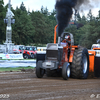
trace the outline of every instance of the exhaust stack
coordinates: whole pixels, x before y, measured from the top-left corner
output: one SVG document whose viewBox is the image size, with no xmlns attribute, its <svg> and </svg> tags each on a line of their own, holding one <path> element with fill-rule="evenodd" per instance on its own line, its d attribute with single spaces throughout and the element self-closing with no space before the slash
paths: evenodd
<svg viewBox="0 0 100 100">
<path fill-rule="evenodd" d="M 61 42 L 61 37 L 58 37 L 58 46 L 60 46 Z"/>
</svg>

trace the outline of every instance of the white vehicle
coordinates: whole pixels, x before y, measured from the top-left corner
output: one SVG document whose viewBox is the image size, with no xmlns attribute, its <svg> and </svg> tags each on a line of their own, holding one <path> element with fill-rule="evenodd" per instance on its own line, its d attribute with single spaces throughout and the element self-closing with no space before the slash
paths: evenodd
<svg viewBox="0 0 100 100">
<path fill-rule="evenodd" d="M 91 48 L 93 51 L 93 48 L 100 48 L 100 39 L 98 39 L 97 42 L 97 44 L 93 44 Z"/>
<path fill-rule="evenodd" d="M 100 44 L 93 44 L 91 48 L 93 51 L 93 48 L 100 48 Z"/>
</svg>

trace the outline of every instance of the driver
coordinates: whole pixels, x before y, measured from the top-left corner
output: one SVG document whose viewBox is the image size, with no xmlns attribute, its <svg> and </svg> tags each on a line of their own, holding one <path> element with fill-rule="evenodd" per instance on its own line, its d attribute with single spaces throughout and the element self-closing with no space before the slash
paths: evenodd
<svg viewBox="0 0 100 100">
<path fill-rule="evenodd" d="M 65 39 L 68 39 L 66 40 L 70 39 L 70 36 L 69 35 L 65 35 Z"/>
<path fill-rule="evenodd" d="M 71 40 L 69 35 L 65 35 L 65 39 L 63 40 L 67 43 L 68 43 L 69 46 L 71 44 Z"/>
</svg>

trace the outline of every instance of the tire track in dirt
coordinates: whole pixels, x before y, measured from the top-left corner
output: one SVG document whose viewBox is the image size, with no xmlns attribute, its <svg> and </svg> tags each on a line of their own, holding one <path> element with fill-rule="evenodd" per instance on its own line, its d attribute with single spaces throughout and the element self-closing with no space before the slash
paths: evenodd
<svg viewBox="0 0 100 100">
<path fill-rule="evenodd" d="M 36 77 L 35 73 L 29 72 L 8 72 L 6 73 L 0 73 L 0 94 L 9 94 L 10 96 L 7 100 L 67 100 L 99 100 L 100 98 L 98 98 L 96 99 L 95 97 L 91 99 L 90 97 L 93 93 L 95 95 L 100 94 L 100 79 L 88 79 L 84 80 L 78 79 L 70 79 L 66 81 L 61 77 L 48 77 L 44 76 L 44 77 L 40 79 Z"/>
</svg>

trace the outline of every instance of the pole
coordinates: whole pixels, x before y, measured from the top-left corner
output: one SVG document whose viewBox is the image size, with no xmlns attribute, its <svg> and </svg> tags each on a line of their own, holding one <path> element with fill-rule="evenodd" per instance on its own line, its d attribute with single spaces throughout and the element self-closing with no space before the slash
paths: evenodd
<svg viewBox="0 0 100 100">
<path fill-rule="evenodd" d="M 6 53 L 11 53 L 12 51 L 12 44 L 13 46 L 12 42 L 12 38 L 11 40 L 12 36 L 12 32 L 11 21 L 12 16 L 13 17 L 11 9 L 11 0 L 9 0 L 8 5 L 6 16 L 7 21 L 6 34 L 6 42 L 4 43 L 6 46 Z"/>
<path fill-rule="evenodd" d="M 8 6 L 11 11 L 11 7 L 10 3 L 11 5 L 11 0 L 9 0 L 9 6 Z"/>
<path fill-rule="evenodd" d="M 8 20 L 7 26 L 6 29 L 6 43 L 12 43 L 11 37 L 12 33 L 11 20 L 11 0 L 9 0 L 8 9 L 7 14 L 6 12 L 6 17 Z"/>
</svg>

